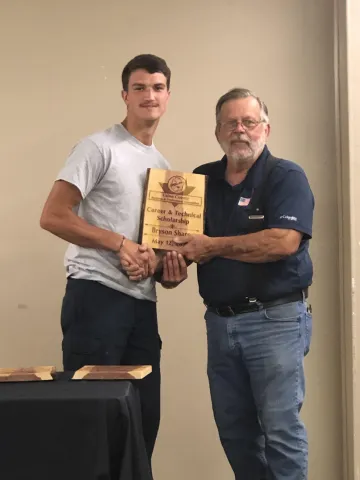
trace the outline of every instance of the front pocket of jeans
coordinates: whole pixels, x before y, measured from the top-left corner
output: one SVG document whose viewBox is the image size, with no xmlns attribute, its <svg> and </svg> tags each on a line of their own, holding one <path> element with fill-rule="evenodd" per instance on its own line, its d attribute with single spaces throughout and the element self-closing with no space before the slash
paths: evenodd
<svg viewBox="0 0 360 480">
<path fill-rule="evenodd" d="M 304 355 L 307 355 L 309 352 L 311 343 L 312 335 L 312 317 L 311 313 L 307 312 L 305 314 L 305 340 Z"/>
<path fill-rule="evenodd" d="M 264 310 L 264 314 L 267 319 L 273 321 L 293 321 L 298 320 L 299 316 L 298 302 L 286 303 L 288 304 L 279 305 L 267 308 Z"/>
</svg>

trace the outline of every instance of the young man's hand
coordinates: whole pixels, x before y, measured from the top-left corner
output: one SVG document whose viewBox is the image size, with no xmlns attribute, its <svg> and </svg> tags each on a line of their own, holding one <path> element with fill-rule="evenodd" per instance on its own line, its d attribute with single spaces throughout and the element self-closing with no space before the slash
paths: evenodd
<svg viewBox="0 0 360 480">
<path fill-rule="evenodd" d="M 163 272 L 161 280 L 162 287 L 169 289 L 174 288 L 184 281 L 188 276 L 187 269 L 187 265 L 183 256 L 177 252 L 173 251 L 174 252 L 168 252 L 164 255 L 163 260 Z"/>
<path fill-rule="evenodd" d="M 154 275 L 155 271 L 158 266 L 161 259 L 160 257 L 156 256 L 154 250 L 145 244 L 139 245 L 125 238 L 124 244 L 120 250 L 119 255 L 122 268 L 123 268 L 131 281 L 140 281 Z"/>
</svg>

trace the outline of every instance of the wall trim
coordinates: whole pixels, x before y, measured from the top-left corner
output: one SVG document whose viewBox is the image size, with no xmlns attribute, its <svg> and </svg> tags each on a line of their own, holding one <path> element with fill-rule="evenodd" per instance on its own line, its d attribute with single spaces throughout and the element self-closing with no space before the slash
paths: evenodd
<svg viewBox="0 0 360 480">
<path fill-rule="evenodd" d="M 360 107 L 353 99 L 354 88 L 358 88 L 359 82 L 356 87 L 356 67 L 360 70 L 359 49 L 355 55 L 356 49 L 352 38 L 356 33 L 356 20 L 360 20 L 360 6 L 355 3 L 359 0 L 334 0 L 334 48 L 336 151 L 338 199 L 339 248 L 340 302 L 340 324 L 342 387 L 342 412 L 343 476 L 344 480 L 360 480 L 360 450 L 360 415 L 357 410 L 359 395 L 358 391 L 360 365 L 358 355 L 360 347 L 357 343 L 357 319 L 360 315 L 360 310 L 356 286 L 360 281 L 360 252 L 357 232 L 360 228 L 360 203 L 359 184 L 360 169 L 356 166 L 356 155 L 360 150 L 356 143 L 356 120 L 360 120 Z"/>
</svg>

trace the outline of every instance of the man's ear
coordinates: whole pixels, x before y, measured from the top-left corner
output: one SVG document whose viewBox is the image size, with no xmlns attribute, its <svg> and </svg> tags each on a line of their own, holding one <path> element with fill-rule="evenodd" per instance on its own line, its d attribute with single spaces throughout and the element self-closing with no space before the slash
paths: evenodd
<svg viewBox="0 0 360 480">
<path fill-rule="evenodd" d="M 126 105 L 127 105 L 127 102 L 128 92 L 124 90 L 123 89 L 121 93 L 122 97 L 122 98 Z"/>
<path fill-rule="evenodd" d="M 171 92 L 172 91 L 168 90 L 168 96 L 166 100 L 166 106 L 169 100 L 170 100 Z"/>
<path fill-rule="evenodd" d="M 219 142 L 219 137 L 218 139 L 219 131 L 219 124 L 216 124 L 215 130 L 214 134 L 215 132 L 215 136 L 218 142 Z"/>
<path fill-rule="evenodd" d="M 266 128 L 267 132 L 266 130 L 267 139 L 269 137 L 271 130 L 271 125 L 269 124 L 267 124 Z"/>
</svg>

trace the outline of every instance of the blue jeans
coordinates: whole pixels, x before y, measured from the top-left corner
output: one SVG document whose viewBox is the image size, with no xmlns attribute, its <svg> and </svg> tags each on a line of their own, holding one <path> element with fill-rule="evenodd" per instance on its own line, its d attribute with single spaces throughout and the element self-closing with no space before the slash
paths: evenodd
<svg viewBox="0 0 360 480">
<path fill-rule="evenodd" d="M 309 350 L 312 330 L 312 317 L 305 302 L 299 301 L 230 317 L 221 317 L 208 309 L 205 315 L 207 329 L 208 351 L 208 373 L 213 410 L 221 442 L 237 480 L 307 480 L 308 448 L 306 428 L 298 416 L 304 399 L 305 387 L 303 360 Z"/>
</svg>

